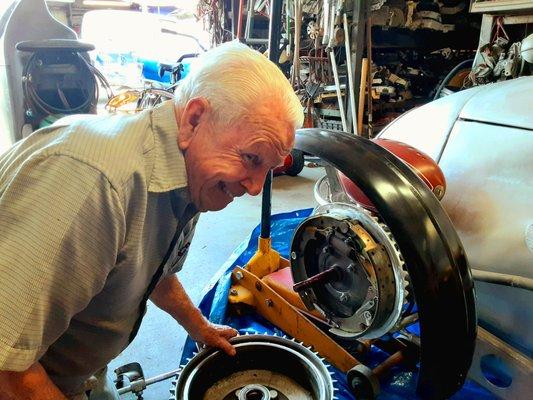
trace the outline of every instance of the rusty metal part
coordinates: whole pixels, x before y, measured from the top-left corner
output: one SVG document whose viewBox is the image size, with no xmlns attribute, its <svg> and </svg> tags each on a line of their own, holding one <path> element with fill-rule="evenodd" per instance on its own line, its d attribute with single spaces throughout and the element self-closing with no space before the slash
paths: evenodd
<svg viewBox="0 0 533 400">
<path fill-rule="evenodd" d="M 340 279 L 341 273 L 338 266 L 334 266 L 319 273 L 303 281 L 297 283 L 293 286 L 294 292 L 300 292 L 306 289 L 311 288 L 319 285 L 330 284 Z"/>
<path fill-rule="evenodd" d="M 395 342 L 382 342 L 391 354 L 387 359 L 372 369 L 361 365 L 356 366 L 347 373 L 347 382 L 351 389 L 353 394 L 359 399 L 374 399 L 379 393 L 379 380 L 384 380 L 394 367 L 404 364 L 414 367 L 419 357 L 419 348 L 411 344 L 396 340 Z M 381 348 L 378 341 L 375 343 Z"/>
<path fill-rule="evenodd" d="M 217 349 L 209 349 L 196 354 L 183 368 L 174 382 L 171 391 L 171 400 L 319 400 L 330 400 L 335 398 L 333 382 L 328 367 L 314 352 L 297 342 L 283 337 L 264 335 L 244 335 L 230 339 L 236 350 L 236 355 L 232 357 Z"/>
<path fill-rule="evenodd" d="M 304 343 L 305 345 L 310 346 L 330 363 L 340 370 L 346 372 L 359 362 L 301 313 L 292 306 L 270 287 L 262 283 L 260 279 L 245 269 L 237 267 L 232 274 L 234 284 L 231 289 L 236 291 L 236 296 L 229 296 L 229 303 L 237 304 L 241 292 L 249 293 L 249 298 L 253 300 L 250 304 L 262 316 L 277 326 L 289 335 Z M 236 276 L 239 272 L 243 277 L 237 280 Z"/>
</svg>

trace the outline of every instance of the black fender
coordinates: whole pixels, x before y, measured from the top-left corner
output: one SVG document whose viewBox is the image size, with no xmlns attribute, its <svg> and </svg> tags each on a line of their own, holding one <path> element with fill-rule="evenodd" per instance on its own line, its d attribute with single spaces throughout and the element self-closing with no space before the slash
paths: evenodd
<svg viewBox="0 0 533 400">
<path fill-rule="evenodd" d="M 369 140 L 349 134 L 318 129 L 301 129 L 296 132 L 295 148 L 319 157 L 339 170 L 357 184 L 373 203 L 396 239 L 406 263 L 418 308 L 421 337 L 421 355 L 417 391 L 422 398 L 435 399 L 447 398 L 460 389 L 464 382 L 471 364 L 475 346 L 477 323 L 475 304 L 474 284 L 464 249 L 452 223 L 437 199 L 429 189 L 407 165 L 390 152 Z"/>
</svg>

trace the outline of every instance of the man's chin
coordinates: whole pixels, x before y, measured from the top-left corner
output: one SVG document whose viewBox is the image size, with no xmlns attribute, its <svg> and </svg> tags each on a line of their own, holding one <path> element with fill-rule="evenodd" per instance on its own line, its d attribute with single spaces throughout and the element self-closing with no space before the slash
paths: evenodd
<svg viewBox="0 0 533 400">
<path fill-rule="evenodd" d="M 229 201 L 213 202 L 204 202 L 198 207 L 197 205 L 197 207 L 201 212 L 210 211 L 219 211 L 227 207 L 233 200 L 233 199 Z"/>
</svg>

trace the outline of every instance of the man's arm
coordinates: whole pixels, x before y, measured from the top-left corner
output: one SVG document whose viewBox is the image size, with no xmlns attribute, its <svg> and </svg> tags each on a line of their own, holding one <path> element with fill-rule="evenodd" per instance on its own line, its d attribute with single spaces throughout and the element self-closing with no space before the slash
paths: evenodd
<svg viewBox="0 0 533 400">
<path fill-rule="evenodd" d="M 71 318 L 85 308 L 94 296 L 102 290 L 109 272 L 114 266 L 126 232 L 121 198 L 103 174 L 89 165 L 68 156 L 57 155 L 44 158 L 31 159 L 21 164 L 15 175 L 6 180 L 0 178 L 0 219 L 1 223 L 0 248 L 0 273 L 2 284 L 0 290 L 0 372 L 0 400 L 12 398 L 17 399 L 66 399 L 52 383 L 38 362 L 46 351 L 68 328 Z"/>
<path fill-rule="evenodd" d="M 37 362 L 25 371 L 21 372 L 5 371 L 0 371 L 0 400 L 67 400 L 66 396 L 55 386 L 42 366 Z"/>
<path fill-rule="evenodd" d="M 152 293 L 150 299 L 160 308 L 169 314 L 181 325 L 185 328 L 193 340 L 211 346 L 220 348 L 230 355 L 235 355 L 235 348 L 228 342 L 229 338 L 236 336 L 238 332 L 234 329 L 229 327 L 213 324 L 208 321 L 194 305 L 174 273 L 162 279 Z"/>
</svg>

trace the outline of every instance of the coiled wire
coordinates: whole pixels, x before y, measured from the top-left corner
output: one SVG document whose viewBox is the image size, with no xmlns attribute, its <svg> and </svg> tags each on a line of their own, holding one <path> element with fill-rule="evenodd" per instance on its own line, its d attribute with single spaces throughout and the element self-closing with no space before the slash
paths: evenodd
<svg viewBox="0 0 533 400">
<path fill-rule="evenodd" d="M 40 75 L 39 70 L 43 65 L 43 59 L 49 58 L 50 54 L 45 54 L 41 52 L 35 52 L 30 58 L 24 68 L 23 75 L 23 92 L 27 108 L 37 111 L 45 115 L 58 114 L 67 114 L 86 113 L 91 112 L 96 105 L 99 97 L 99 89 L 98 80 L 106 91 L 108 98 L 113 97 L 113 92 L 106 78 L 78 52 L 68 52 L 63 56 L 68 64 L 75 65 L 76 69 L 75 82 L 75 87 L 80 91 L 82 100 L 79 104 L 71 104 L 61 87 L 59 81 L 56 81 L 56 85 L 57 95 L 62 105 L 53 104 L 44 98 L 40 92 L 38 87 L 40 82 L 35 82 L 36 76 Z"/>
</svg>

